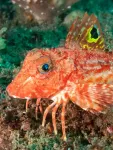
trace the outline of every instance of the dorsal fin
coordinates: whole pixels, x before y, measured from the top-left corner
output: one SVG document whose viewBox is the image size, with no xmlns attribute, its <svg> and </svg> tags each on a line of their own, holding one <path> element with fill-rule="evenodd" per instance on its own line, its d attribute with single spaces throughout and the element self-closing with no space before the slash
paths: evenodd
<svg viewBox="0 0 113 150">
<path fill-rule="evenodd" d="M 82 48 L 80 49 L 93 50 L 100 50 L 100 51 L 104 50 L 105 47 L 104 40 L 101 29 L 100 25 L 96 16 L 93 14 L 89 16 L 87 13 L 85 13 L 83 18 L 82 21 L 79 17 L 76 19 L 75 20 L 71 26 L 71 27 L 67 36 L 65 46 L 67 48 L 72 48 L 70 49 L 76 48 L 76 44 L 77 45 Z"/>
</svg>

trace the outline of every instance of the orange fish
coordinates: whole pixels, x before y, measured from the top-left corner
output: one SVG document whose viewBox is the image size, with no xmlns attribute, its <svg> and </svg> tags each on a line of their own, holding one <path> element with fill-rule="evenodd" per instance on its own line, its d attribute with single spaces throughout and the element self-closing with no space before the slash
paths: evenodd
<svg viewBox="0 0 113 150">
<path fill-rule="evenodd" d="M 52 118 L 53 126 L 55 134 L 57 134 L 56 119 L 56 113 L 59 106 L 62 105 L 61 119 L 63 138 L 66 142 L 65 120 L 66 106 L 70 99 L 74 104 L 76 104 L 83 109 L 95 113 L 104 111 L 104 109 L 113 104 L 113 53 L 108 53 L 104 51 L 105 47 L 104 45 L 104 41 L 103 37 L 99 23 L 97 19 L 93 14 L 89 16 L 86 12 L 83 19 L 77 18 L 73 23 L 67 36 L 66 42 L 64 47 L 55 48 L 49 49 L 36 49 L 29 51 L 23 63 L 22 69 L 20 71 L 13 81 L 8 85 L 7 90 L 10 96 L 16 98 L 27 99 L 26 106 L 26 110 L 27 110 L 30 99 L 35 98 L 37 99 L 36 104 L 36 115 L 37 117 L 38 107 L 39 107 L 41 111 L 41 107 L 40 102 L 41 98 L 47 98 L 53 101 L 46 109 L 43 116 L 42 126 L 44 126 L 47 114 L 52 108 Z"/>
</svg>

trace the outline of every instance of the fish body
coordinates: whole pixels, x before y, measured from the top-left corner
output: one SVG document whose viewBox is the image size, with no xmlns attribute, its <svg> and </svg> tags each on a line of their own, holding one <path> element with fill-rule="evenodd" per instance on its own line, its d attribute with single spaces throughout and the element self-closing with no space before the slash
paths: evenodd
<svg viewBox="0 0 113 150">
<path fill-rule="evenodd" d="M 41 98 L 48 98 L 53 100 L 52 104 L 48 106 L 44 112 L 42 124 L 44 127 L 45 123 L 46 117 L 52 107 L 52 120 L 55 134 L 57 134 L 56 121 L 55 117 L 58 107 L 62 104 L 61 121 L 62 125 L 63 139 L 66 140 L 65 123 L 65 118 L 66 106 L 69 101 L 70 100 L 79 106 L 83 109 L 94 113 L 97 112 L 101 112 L 107 107 L 113 104 L 113 53 L 106 53 L 104 50 L 104 42 L 103 38 L 97 18 L 93 15 L 89 16 L 86 12 L 82 20 L 76 19 L 72 25 L 68 34 L 64 47 L 55 48 L 49 49 L 34 49 L 29 52 L 28 53 L 23 63 L 22 69 L 20 71 L 13 81 L 8 85 L 7 90 L 10 96 L 18 98 L 27 99 L 26 106 L 26 110 L 30 99 L 35 98 L 37 99 L 36 104 L 37 105 L 36 110 L 36 116 L 38 111 L 38 105 L 41 109 L 40 102 Z"/>
</svg>

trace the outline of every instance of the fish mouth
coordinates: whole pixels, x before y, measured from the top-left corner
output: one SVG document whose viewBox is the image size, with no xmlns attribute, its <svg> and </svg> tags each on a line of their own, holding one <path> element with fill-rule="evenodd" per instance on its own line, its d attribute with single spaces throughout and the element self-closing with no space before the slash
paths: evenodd
<svg viewBox="0 0 113 150">
<path fill-rule="evenodd" d="M 32 77 L 29 77 L 25 79 L 24 82 L 20 83 L 18 83 L 18 80 L 14 80 L 7 86 L 6 90 L 9 96 L 14 98 L 25 99 L 32 99 L 37 98 L 36 91 L 36 86 Z"/>
<path fill-rule="evenodd" d="M 18 96 L 12 95 L 9 96 L 16 99 L 23 99 L 30 100 L 34 98 L 29 97 L 25 97 L 23 98 Z"/>
<path fill-rule="evenodd" d="M 19 96 L 19 92 L 17 96 L 17 94 L 15 95 L 10 92 L 9 87 L 7 87 L 6 90 L 9 96 L 16 99 L 27 99 L 28 100 L 33 99 L 33 98 L 29 96 L 30 97 L 26 96 L 25 97 L 23 96 Z"/>
<path fill-rule="evenodd" d="M 6 87 L 8 88 L 6 90 L 9 96 L 14 98 L 21 99 L 28 99 L 26 100 L 37 98 L 36 94 L 34 93 L 36 92 L 32 92 L 24 90 L 25 89 L 16 90 L 13 92 L 14 91 L 10 91 L 10 87 Z M 17 91 L 18 91 L 18 92 L 17 93 Z"/>
</svg>

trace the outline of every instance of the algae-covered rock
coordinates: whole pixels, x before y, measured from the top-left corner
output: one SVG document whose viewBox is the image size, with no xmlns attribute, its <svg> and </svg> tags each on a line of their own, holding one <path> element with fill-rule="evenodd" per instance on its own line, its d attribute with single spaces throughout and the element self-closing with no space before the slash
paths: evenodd
<svg viewBox="0 0 113 150">
<path fill-rule="evenodd" d="M 6 47 L 6 41 L 2 36 L 7 30 L 6 26 L 5 28 L 4 26 L 1 30 L 0 28 L 0 50 L 7 48 Z"/>
<path fill-rule="evenodd" d="M 0 37 L 0 50 L 7 48 L 6 47 L 6 40 Z"/>
</svg>

